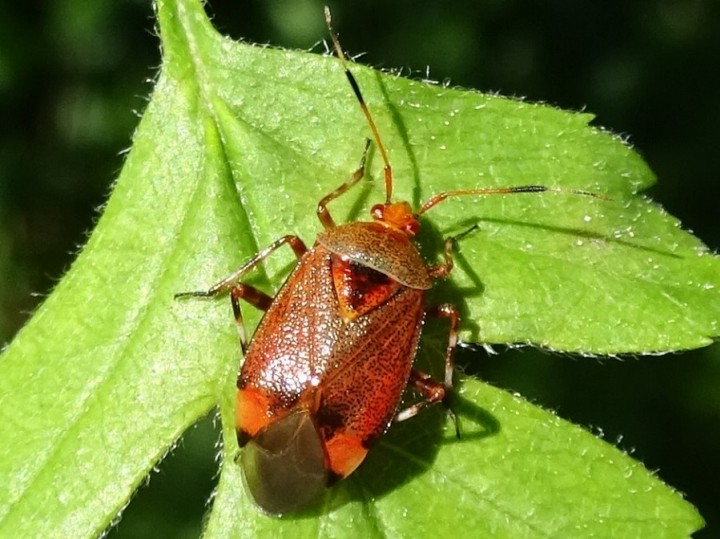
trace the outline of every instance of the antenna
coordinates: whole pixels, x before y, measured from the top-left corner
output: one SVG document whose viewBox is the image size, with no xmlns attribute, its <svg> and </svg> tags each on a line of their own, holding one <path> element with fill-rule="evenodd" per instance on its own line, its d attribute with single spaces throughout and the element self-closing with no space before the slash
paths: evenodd
<svg viewBox="0 0 720 539">
<path fill-rule="evenodd" d="M 535 193 L 550 192 L 554 192 L 586 196 L 606 200 L 611 200 L 606 196 L 588 191 L 573 189 L 568 189 L 538 185 L 528 185 L 524 186 L 507 187 L 489 188 L 481 188 L 449 191 L 436 194 L 424 203 L 418 211 L 417 215 L 423 214 L 435 206 L 448 198 L 460 196 L 483 196 L 501 194 Z"/>
<path fill-rule="evenodd" d="M 324 10 L 328 30 L 338 58 L 342 65 L 348 80 L 354 92 L 362 111 L 365 116 L 373 135 L 373 137 L 384 162 L 384 170 L 386 193 L 386 202 L 388 205 L 391 201 L 393 185 L 393 179 L 392 170 L 387 153 L 386 149 L 382 141 L 375 122 L 363 97 L 357 81 L 351 72 L 348 67 L 348 60 L 340 44 L 337 36 L 332 29 L 332 17 L 329 7 L 325 5 Z"/>
</svg>

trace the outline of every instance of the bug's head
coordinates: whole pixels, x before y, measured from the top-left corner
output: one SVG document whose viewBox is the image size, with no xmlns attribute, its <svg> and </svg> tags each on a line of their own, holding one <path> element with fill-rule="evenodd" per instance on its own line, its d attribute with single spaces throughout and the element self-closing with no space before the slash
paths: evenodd
<svg viewBox="0 0 720 539">
<path fill-rule="evenodd" d="M 371 214 L 373 219 L 387 226 L 400 230 L 409 237 L 413 237 L 418 233 L 420 226 L 417 215 L 413 212 L 409 203 L 404 201 L 399 202 L 388 202 L 381 204 L 377 204 L 371 208 Z"/>
</svg>

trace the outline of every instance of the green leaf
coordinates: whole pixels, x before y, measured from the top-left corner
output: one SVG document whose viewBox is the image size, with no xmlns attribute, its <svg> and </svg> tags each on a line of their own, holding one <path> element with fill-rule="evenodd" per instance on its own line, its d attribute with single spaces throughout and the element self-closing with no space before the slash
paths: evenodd
<svg viewBox="0 0 720 539">
<path fill-rule="evenodd" d="M 319 199 L 340 184 L 356 168 L 368 130 L 336 60 L 306 53 L 258 48 L 219 37 L 196 0 L 157 1 L 164 64 L 125 165 L 99 223 L 74 265 L 0 359 L 0 536 L 93 537 L 109 525 L 150 470 L 188 426 L 219 404 L 226 448 L 219 490 L 208 524 L 207 536 L 277 535 L 286 525 L 297 535 L 343 535 L 345 528 L 375 536 L 485 531 L 496 536 L 687 536 L 702 524 L 694 509 L 638 464 L 602 441 L 511 395 L 466 378 L 458 408 L 467 434 L 460 443 L 444 432 L 445 418 L 439 409 L 391 430 L 357 475 L 342 483 L 298 520 L 262 516 L 246 497 L 234 459 L 233 396 L 239 351 L 227 301 L 172 301 L 175 292 L 206 288 L 281 234 L 296 233 L 310 243 L 320 227 L 313 211 Z M 617 138 L 587 125 L 592 117 L 494 96 L 424 84 L 352 66 L 391 154 L 396 180 L 396 197 L 417 205 L 435 193 L 450 189 L 535 183 L 605 192 L 612 201 L 557 193 L 451 200 L 428 213 L 419 242 L 429 259 L 437 258 L 443 238 L 479 223 L 479 230 L 461 240 L 452 279 L 438 286 L 433 299 L 458 303 L 464 316 L 462 338 L 489 343 L 531 343 L 550 348 L 596 354 L 677 350 L 706 345 L 717 335 L 720 310 L 718 259 L 654 204 L 632 195 L 652 183 L 652 175 L 640 158 Z M 382 181 L 371 181 L 331 204 L 337 222 L 364 217 L 370 204 L 382 200 Z M 293 258 L 289 252 L 272 257 L 257 278 L 258 285 L 276 289 Z M 425 337 L 420 360 L 438 363 L 446 338 L 438 327 Z M 368 177 L 382 178 L 379 156 L 371 155 Z"/>
</svg>

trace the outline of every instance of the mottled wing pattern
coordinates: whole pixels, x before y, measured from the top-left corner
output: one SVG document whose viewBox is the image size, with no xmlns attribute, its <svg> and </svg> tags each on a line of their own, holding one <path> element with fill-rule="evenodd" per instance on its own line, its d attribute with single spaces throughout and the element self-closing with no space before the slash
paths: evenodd
<svg viewBox="0 0 720 539">
<path fill-rule="evenodd" d="M 269 394 L 272 413 L 291 408 L 297 404 L 301 397 L 320 383 L 328 367 L 328 361 L 343 329 L 343 322 L 337 314 L 336 300 L 330 277 L 330 254 L 324 249 L 315 247 L 308 252 L 299 262 L 278 294 L 256 330 L 244 361 L 238 383 L 239 389 L 256 390 Z"/>
</svg>

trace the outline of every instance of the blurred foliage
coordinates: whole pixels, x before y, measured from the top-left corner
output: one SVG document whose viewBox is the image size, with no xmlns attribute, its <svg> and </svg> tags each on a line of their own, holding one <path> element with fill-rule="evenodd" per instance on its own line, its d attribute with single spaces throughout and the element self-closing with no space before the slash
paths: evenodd
<svg viewBox="0 0 720 539">
<path fill-rule="evenodd" d="M 339 2 L 332 5 L 343 43 L 351 53 L 368 52 L 358 60 L 377 67 L 400 68 L 408 75 L 550 102 L 571 109 L 587 108 L 598 116 L 597 124 L 630 136 L 660 178 L 651 195 L 716 251 L 720 245 L 720 225 L 715 212 L 720 190 L 716 127 L 720 122 L 720 74 L 714 68 L 720 55 L 720 4 L 713 0 L 650 0 L 634 3 L 611 0 L 601 3 L 588 0 L 448 2 L 420 4 L 406 0 Z M 146 0 L 58 0 L 30 4 L 0 3 L 0 278 L 0 343 L 9 341 L 42 295 L 46 294 L 71 262 L 123 162 L 121 151 L 128 146 L 160 58 L 150 3 Z M 720 476 L 720 391 L 720 346 L 659 358 L 590 361 L 524 350 L 486 357 L 479 352 L 461 354 L 460 361 L 492 383 L 516 392 L 616 442 L 688 496 L 706 518 L 709 526 L 696 537 L 720 537 L 720 485 L 711 478 Z M 110 534 L 116 537 L 197 537 L 213 484 L 217 433 L 209 419 L 191 432 L 130 504 L 120 523 Z M 207 6 L 221 32 L 250 41 L 322 52 L 325 33 L 320 2 L 312 0 L 217 1 Z"/>
</svg>

